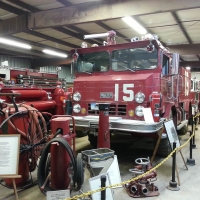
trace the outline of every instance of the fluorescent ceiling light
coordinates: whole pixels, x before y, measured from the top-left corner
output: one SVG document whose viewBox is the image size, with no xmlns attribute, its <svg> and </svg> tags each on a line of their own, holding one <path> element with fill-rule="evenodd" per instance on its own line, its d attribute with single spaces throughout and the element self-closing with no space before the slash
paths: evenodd
<svg viewBox="0 0 200 200">
<path fill-rule="evenodd" d="M 54 51 L 46 49 L 42 50 L 44 53 L 56 56 L 63 57 L 67 57 L 67 54 L 61 53 Z"/>
<path fill-rule="evenodd" d="M 24 43 L 18 42 L 17 41 L 4 38 L 0 37 L 0 43 L 2 43 L 6 45 L 8 45 L 15 46 L 21 48 L 30 49 L 33 48 L 29 45 Z"/>
<path fill-rule="evenodd" d="M 136 20 L 131 17 L 123 17 L 122 20 L 136 31 L 141 34 L 146 34 L 147 32 L 147 30 L 139 24 Z"/>
</svg>

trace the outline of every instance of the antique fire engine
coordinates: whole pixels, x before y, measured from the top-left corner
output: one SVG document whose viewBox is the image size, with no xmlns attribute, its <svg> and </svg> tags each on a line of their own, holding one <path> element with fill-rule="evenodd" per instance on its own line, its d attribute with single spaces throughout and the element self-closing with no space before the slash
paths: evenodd
<svg viewBox="0 0 200 200">
<path fill-rule="evenodd" d="M 100 110 L 98 105 L 102 103 L 108 103 L 110 106 L 108 111 L 109 119 L 109 126 L 111 143 L 115 135 L 121 135 L 125 139 L 127 135 L 132 136 L 151 137 L 158 138 L 158 133 L 163 132 L 163 120 L 172 119 L 175 125 L 177 131 L 186 133 L 185 129 L 190 118 L 192 109 L 191 104 L 193 97 L 190 92 L 191 86 L 191 75 L 190 71 L 180 66 L 180 58 L 178 53 L 172 53 L 158 40 L 158 36 L 152 35 L 133 39 L 126 43 L 116 44 L 114 31 L 107 33 L 87 35 L 84 39 L 90 39 L 100 37 L 109 37 L 108 42 L 101 46 L 94 46 L 88 47 L 85 45 L 81 48 L 71 50 L 72 59 L 72 76 L 75 77 L 72 98 L 71 97 L 72 109 L 72 114 L 76 122 L 76 130 L 87 134 L 91 145 L 96 148 L 99 137 L 99 114 Z M 163 146 L 159 146 L 158 152 L 160 155 L 167 156 L 169 152 L 168 143 L 167 139 L 163 137 L 162 142 Z M 147 108 L 150 108 L 154 121 L 153 123 L 146 123 L 143 110 Z"/>
</svg>

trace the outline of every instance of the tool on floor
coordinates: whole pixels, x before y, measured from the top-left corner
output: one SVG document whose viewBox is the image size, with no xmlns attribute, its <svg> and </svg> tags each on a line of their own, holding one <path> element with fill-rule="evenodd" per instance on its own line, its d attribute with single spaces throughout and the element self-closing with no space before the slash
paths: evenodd
<svg viewBox="0 0 200 200">
<path fill-rule="evenodd" d="M 144 176 L 143 177 L 124 185 L 124 187 L 130 197 L 138 198 L 143 197 L 147 197 L 158 196 L 158 194 L 159 196 L 158 187 L 154 185 L 153 181 L 156 181 L 157 174 L 155 170 Z M 141 175 L 147 172 L 151 169 L 152 169 L 152 165 L 150 162 L 149 158 L 137 158 L 135 161 L 136 165 L 137 164 L 133 169 L 129 169 L 129 170 L 132 174 L 133 177 L 135 177 L 139 175 Z"/>
</svg>

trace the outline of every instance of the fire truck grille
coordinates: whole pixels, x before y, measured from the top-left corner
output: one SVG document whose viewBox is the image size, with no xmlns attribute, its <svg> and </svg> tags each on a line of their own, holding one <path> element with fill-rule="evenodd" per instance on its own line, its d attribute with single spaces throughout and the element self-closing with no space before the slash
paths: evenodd
<svg viewBox="0 0 200 200">
<path fill-rule="evenodd" d="M 109 114 L 110 116 L 114 115 L 115 116 L 119 116 L 126 115 L 126 105 L 120 105 L 112 104 L 110 105 Z M 99 115 L 99 110 L 91 110 L 91 104 L 88 104 L 88 114 L 95 115 Z"/>
</svg>

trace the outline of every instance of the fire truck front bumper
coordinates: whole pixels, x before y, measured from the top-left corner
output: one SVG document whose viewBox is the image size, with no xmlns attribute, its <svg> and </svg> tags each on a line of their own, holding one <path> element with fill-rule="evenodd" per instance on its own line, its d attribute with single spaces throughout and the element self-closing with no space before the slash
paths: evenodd
<svg viewBox="0 0 200 200">
<path fill-rule="evenodd" d="M 114 131 L 114 130 L 118 131 L 138 133 L 154 133 L 159 131 L 163 126 L 163 121 L 151 123 L 146 123 L 145 121 L 133 120 L 123 119 L 120 117 L 109 117 L 109 129 Z M 82 117 L 78 116 L 73 116 L 75 120 L 75 126 L 80 129 L 80 128 L 87 129 L 98 129 L 99 117 L 100 116 L 86 116 Z"/>
</svg>

